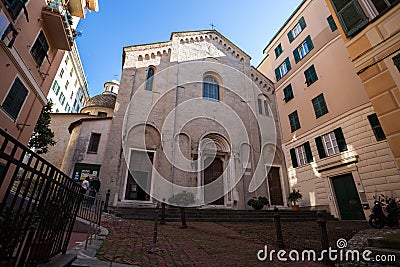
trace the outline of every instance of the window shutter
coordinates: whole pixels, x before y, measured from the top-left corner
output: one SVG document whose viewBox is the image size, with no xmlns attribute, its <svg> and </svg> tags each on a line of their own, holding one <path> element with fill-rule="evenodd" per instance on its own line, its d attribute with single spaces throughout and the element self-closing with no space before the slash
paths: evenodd
<svg viewBox="0 0 400 267">
<path fill-rule="evenodd" d="M 386 139 L 386 137 L 381 126 L 377 116 L 376 114 L 372 114 L 366 117 L 368 118 L 368 119 L 375 136 L 377 141 L 380 141 Z"/>
<path fill-rule="evenodd" d="M 285 60 L 286 66 L 287 66 L 287 70 L 290 71 L 291 70 L 291 66 L 290 61 L 288 56 Z"/>
<path fill-rule="evenodd" d="M 294 40 L 293 36 L 292 31 L 289 31 L 288 34 L 288 38 L 290 43 Z"/>
<path fill-rule="evenodd" d="M 306 83 L 308 87 L 311 83 L 311 79 L 310 76 L 311 78 L 310 72 L 310 68 L 309 68 L 305 70 L 304 73 L 306 81 L 305 83 Z"/>
<path fill-rule="evenodd" d="M 17 77 L 14 82 L 2 105 L 3 109 L 15 120 L 16 120 L 25 100 L 26 97 L 28 93 L 28 91 L 20 79 Z"/>
<path fill-rule="evenodd" d="M 310 35 L 309 34 L 306 38 L 306 40 L 305 40 L 307 44 L 307 46 L 310 52 L 314 47 L 314 46 L 311 39 Z"/>
<path fill-rule="evenodd" d="M 334 130 L 334 132 L 335 136 L 339 149 L 340 152 L 347 151 L 347 144 L 346 144 L 344 136 L 341 128 L 340 127 Z"/>
<path fill-rule="evenodd" d="M 280 43 L 275 49 L 275 54 L 277 59 L 278 58 L 282 52 L 282 47 Z"/>
<path fill-rule="evenodd" d="M 392 59 L 394 63 L 394 64 L 397 68 L 400 73 L 400 54 L 397 55 L 392 58 Z"/>
<path fill-rule="evenodd" d="M 299 167 L 298 166 L 298 164 L 296 156 L 295 149 L 293 148 L 289 150 L 291 151 L 290 152 L 292 163 L 293 168 Z"/>
<path fill-rule="evenodd" d="M 299 23 L 301 27 L 302 31 L 306 26 L 306 23 L 304 17 L 301 17 L 299 21 Z"/>
<path fill-rule="evenodd" d="M 276 67 L 275 72 L 277 81 L 279 81 L 281 79 L 281 75 L 278 67 L 277 69 Z"/>
<path fill-rule="evenodd" d="M 326 157 L 326 153 L 323 145 L 322 138 L 320 136 L 316 138 L 315 137 L 315 141 L 317 148 L 320 160 L 321 159 L 322 159 Z"/>
<path fill-rule="evenodd" d="M 332 32 L 336 30 L 337 30 L 337 26 L 331 14 L 327 19 L 327 20 Z"/>
<path fill-rule="evenodd" d="M 295 61 L 297 64 L 300 60 L 300 56 L 297 48 L 293 51 L 294 59 L 295 57 Z"/>
<path fill-rule="evenodd" d="M 308 163 L 313 162 L 313 158 L 310 146 L 310 144 L 311 143 L 307 142 L 305 144 L 304 142 L 304 147 L 306 155 L 307 161 Z"/>
<path fill-rule="evenodd" d="M 357 0 L 346 0 L 348 1 L 340 0 L 330 0 L 335 10 L 339 20 L 347 37 L 350 36 L 368 24 L 368 19 L 366 16 Z"/>
<path fill-rule="evenodd" d="M 284 94 L 285 98 L 284 99 L 286 102 L 293 98 L 294 96 L 293 97 L 293 92 L 291 84 L 287 85 L 284 89 Z"/>
</svg>

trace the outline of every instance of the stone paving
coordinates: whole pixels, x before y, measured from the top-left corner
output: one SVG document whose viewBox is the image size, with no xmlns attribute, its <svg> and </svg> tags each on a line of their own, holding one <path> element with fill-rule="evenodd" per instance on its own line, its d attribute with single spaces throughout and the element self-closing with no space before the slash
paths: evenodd
<svg viewBox="0 0 400 267">
<path fill-rule="evenodd" d="M 277 250 L 274 223 L 268 222 L 215 223 L 205 222 L 188 222 L 189 229 L 179 229 L 180 223 L 176 222 L 169 222 L 165 225 L 159 225 L 157 244 L 155 249 L 152 244 L 154 223 L 150 221 L 124 220 L 117 218 L 109 217 L 103 219 L 102 225 L 110 232 L 98 251 L 96 256 L 99 260 L 130 265 L 149 266 L 287 266 L 325 266 L 321 263 L 313 262 L 281 262 L 276 259 L 272 262 L 268 261 L 260 262 L 257 258 L 257 252 L 267 245 L 269 251 L 273 249 Z M 283 236 L 286 246 L 286 251 L 293 249 L 301 250 L 310 249 L 321 250 L 319 229 L 316 222 L 288 222 L 282 224 Z M 368 222 L 328 221 L 327 226 L 330 245 L 336 249 L 336 241 L 340 238 L 351 239 L 358 231 L 369 228 Z"/>
</svg>

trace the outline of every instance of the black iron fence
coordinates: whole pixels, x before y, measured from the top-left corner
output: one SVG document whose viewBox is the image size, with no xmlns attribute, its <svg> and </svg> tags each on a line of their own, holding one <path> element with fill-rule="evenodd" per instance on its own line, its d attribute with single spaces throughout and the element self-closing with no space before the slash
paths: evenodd
<svg viewBox="0 0 400 267">
<path fill-rule="evenodd" d="M 0 266 L 34 266 L 60 253 L 66 252 L 78 209 L 82 198 L 82 187 L 44 159 L 27 148 L 5 132 L 0 128 Z"/>
</svg>

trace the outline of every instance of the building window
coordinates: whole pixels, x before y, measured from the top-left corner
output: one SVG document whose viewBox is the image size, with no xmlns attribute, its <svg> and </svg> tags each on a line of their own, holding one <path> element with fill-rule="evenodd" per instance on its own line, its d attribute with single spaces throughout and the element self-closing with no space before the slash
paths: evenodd
<svg viewBox="0 0 400 267">
<path fill-rule="evenodd" d="M 375 8 L 377 12 L 377 13 L 373 14 L 376 16 L 383 13 L 389 9 L 389 7 L 390 7 L 398 2 L 399 1 L 393 0 L 371 0 L 371 1 Z"/>
<path fill-rule="evenodd" d="M 29 1 L 27 0 L 5 0 L 5 5 L 7 8 L 7 9 L 11 15 L 14 20 L 16 19 L 23 8 L 25 9 L 25 3 Z"/>
<path fill-rule="evenodd" d="M 52 88 L 52 89 L 55 93 L 57 96 L 60 90 L 60 87 L 57 81 L 54 81 Z"/>
<path fill-rule="evenodd" d="M 317 77 L 316 71 L 314 65 L 311 65 L 304 73 L 306 81 L 304 82 L 308 85 L 306 86 L 310 86 L 313 83 L 318 80 L 318 75 Z"/>
<path fill-rule="evenodd" d="M 262 99 L 258 98 L 257 101 L 258 99 L 258 110 L 259 114 L 263 114 L 263 108 Z"/>
<path fill-rule="evenodd" d="M 300 124 L 298 115 L 297 111 L 294 111 L 294 112 L 288 115 L 290 124 L 291 132 L 293 132 L 300 128 L 301 127 Z"/>
<path fill-rule="evenodd" d="M 70 71 L 70 77 L 74 76 L 73 75 L 74 68 L 73 70 L 73 67 Z"/>
<path fill-rule="evenodd" d="M 292 162 L 292 166 L 295 168 L 301 166 L 302 166 L 308 163 L 313 162 L 313 158 L 309 142 L 307 142 L 302 145 L 292 149 L 290 149 L 290 153 Z"/>
<path fill-rule="evenodd" d="M 204 77 L 203 82 L 203 97 L 208 99 L 215 100 L 219 101 L 219 85 L 217 80 L 214 76 L 208 75 Z"/>
<path fill-rule="evenodd" d="M 346 36 L 350 36 L 357 32 L 361 29 L 368 24 L 368 19 L 362 9 L 358 1 L 359 0 L 331 0 L 332 5 L 341 24 Z"/>
<path fill-rule="evenodd" d="M 98 116 L 101 117 L 107 117 L 107 113 L 105 112 L 98 112 Z"/>
<path fill-rule="evenodd" d="M 68 90 L 69 82 L 70 81 L 66 81 L 65 86 L 65 90 Z"/>
<path fill-rule="evenodd" d="M 62 68 L 59 75 L 62 79 L 64 72 L 64 68 Z"/>
<path fill-rule="evenodd" d="M 284 94 L 284 101 L 287 102 L 291 100 L 293 98 L 294 98 L 293 92 L 291 84 L 287 85 L 283 90 Z"/>
<path fill-rule="evenodd" d="M 282 53 L 283 52 L 281 44 L 280 44 L 275 48 L 275 53 L 277 59 Z"/>
<path fill-rule="evenodd" d="M 380 123 L 376 114 L 372 114 L 367 117 L 368 119 L 375 136 L 377 141 L 385 140 L 386 138 L 386 137 Z"/>
<path fill-rule="evenodd" d="M 97 153 L 100 139 L 101 135 L 102 134 L 96 133 L 92 133 L 90 139 L 87 151 L 89 153 Z"/>
<path fill-rule="evenodd" d="M 49 49 L 49 46 L 46 39 L 44 34 L 41 30 L 37 38 L 30 51 L 30 52 L 38 66 L 41 66 L 45 57 L 47 56 L 47 53 Z"/>
<path fill-rule="evenodd" d="M 399 54 L 394 57 L 392 59 L 399 72 L 400 72 L 400 54 Z"/>
<path fill-rule="evenodd" d="M 288 38 L 290 43 L 303 31 L 306 26 L 306 24 L 304 18 L 305 17 L 301 17 L 299 21 L 292 30 L 288 32 Z"/>
<path fill-rule="evenodd" d="M 28 90 L 24 85 L 21 80 L 17 77 L 14 81 L 14 82 L 10 90 L 7 95 L 2 104 L 2 109 L 14 120 L 16 120 L 19 114 L 28 93 Z"/>
<path fill-rule="evenodd" d="M 276 78 L 278 82 L 287 72 L 291 70 L 291 66 L 290 61 L 288 56 L 283 63 L 277 68 L 275 70 Z"/>
<path fill-rule="evenodd" d="M 64 106 L 65 101 L 65 97 L 63 93 L 61 92 L 59 99 L 59 100 L 62 106 L 63 104 Z"/>
<path fill-rule="evenodd" d="M 329 25 L 332 32 L 335 32 L 333 31 L 337 30 L 337 26 L 331 14 L 327 19 Z"/>
<path fill-rule="evenodd" d="M 314 109 L 316 117 L 317 118 L 318 118 L 327 113 L 328 113 L 327 105 L 326 104 L 323 94 L 321 94 L 319 95 L 313 99 L 312 98 L 312 102 Z"/>
<path fill-rule="evenodd" d="M 271 116 L 268 114 L 270 114 L 269 109 L 269 105 L 267 100 L 262 101 L 264 102 L 265 115 L 267 116 Z"/>
<path fill-rule="evenodd" d="M 78 81 L 79 80 L 75 80 L 74 85 L 75 89 L 77 87 Z"/>
<path fill-rule="evenodd" d="M 70 108 L 69 104 L 67 103 L 65 107 L 65 111 L 68 113 L 69 113 L 71 109 Z"/>
<path fill-rule="evenodd" d="M 269 106 L 268 102 L 265 98 L 265 97 L 261 96 L 257 99 L 258 101 L 258 110 L 259 114 L 265 114 L 265 116 L 269 116 Z"/>
<path fill-rule="evenodd" d="M 67 56 L 65 60 L 65 64 L 67 67 L 69 60 L 69 56 Z"/>
<path fill-rule="evenodd" d="M 154 67 L 149 67 L 147 75 L 146 86 L 145 85 L 145 90 L 147 90 L 151 91 L 153 86 L 154 75 L 155 71 Z"/>
<path fill-rule="evenodd" d="M 345 141 L 343 133 L 341 128 L 340 127 L 331 132 L 326 134 L 322 136 L 316 138 L 315 140 L 318 152 L 320 159 L 325 158 L 325 157 L 337 154 L 340 152 L 347 151 L 347 145 Z"/>
<path fill-rule="evenodd" d="M 59 109 L 57 107 L 56 112 L 57 113 L 59 113 Z"/>
<path fill-rule="evenodd" d="M 297 63 L 309 53 L 314 47 L 310 36 L 307 36 L 304 42 L 297 48 L 293 51 L 293 52 L 296 64 Z"/>
<path fill-rule="evenodd" d="M 74 92 L 72 90 L 70 97 L 70 99 L 72 99 L 74 94 Z"/>
</svg>

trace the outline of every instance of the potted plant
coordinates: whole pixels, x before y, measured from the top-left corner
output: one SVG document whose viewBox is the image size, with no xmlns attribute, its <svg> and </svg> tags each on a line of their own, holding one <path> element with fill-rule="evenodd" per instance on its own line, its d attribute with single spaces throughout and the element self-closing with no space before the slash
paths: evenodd
<svg viewBox="0 0 400 267">
<path fill-rule="evenodd" d="M 182 191 L 175 195 L 175 194 L 171 196 L 168 200 L 170 204 L 175 206 L 179 206 L 181 215 L 181 220 L 182 224 L 181 228 L 183 229 L 187 228 L 186 219 L 185 207 L 195 203 L 194 193 L 190 192 Z"/>
<path fill-rule="evenodd" d="M 254 208 L 253 209 L 257 210 L 261 210 L 264 206 L 264 205 L 268 206 L 269 204 L 269 202 L 267 198 L 262 196 L 258 197 L 259 198 L 253 197 L 252 199 L 248 200 L 247 205 L 248 205 Z"/>
<path fill-rule="evenodd" d="M 295 210 L 299 210 L 299 206 L 297 204 L 298 201 L 302 199 L 302 194 L 298 191 L 300 190 L 293 189 L 291 193 L 289 194 L 288 198 L 292 203 L 292 209 Z"/>
</svg>

